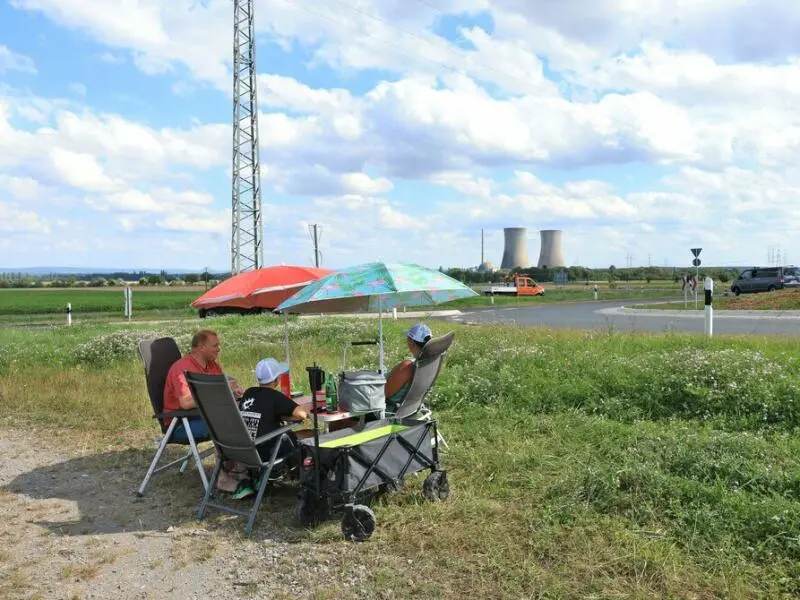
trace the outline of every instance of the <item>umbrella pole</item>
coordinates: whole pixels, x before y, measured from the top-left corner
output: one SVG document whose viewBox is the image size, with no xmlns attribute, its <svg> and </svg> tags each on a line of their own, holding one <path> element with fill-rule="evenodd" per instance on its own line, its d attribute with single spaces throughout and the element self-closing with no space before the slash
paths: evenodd
<svg viewBox="0 0 800 600">
<path fill-rule="evenodd" d="M 384 358 L 384 338 L 383 333 L 382 310 L 382 295 L 379 295 L 379 371 L 382 375 L 385 371 Z"/>
<path fill-rule="evenodd" d="M 285 356 L 285 360 L 288 365 L 290 365 L 290 352 L 289 343 L 288 320 L 288 312 L 283 312 L 284 322 L 284 334 Z"/>
</svg>

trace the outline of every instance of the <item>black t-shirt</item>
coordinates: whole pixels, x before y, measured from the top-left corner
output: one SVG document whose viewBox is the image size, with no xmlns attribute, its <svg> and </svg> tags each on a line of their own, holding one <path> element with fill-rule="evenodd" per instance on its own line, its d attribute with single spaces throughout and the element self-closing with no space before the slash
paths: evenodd
<svg viewBox="0 0 800 600">
<path fill-rule="evenodd" d="M 295 402 L 276 389 L 263 387 L 251 387 L 245 391 L 240 401 L 240 412 L 252 439 L 264 435 L 281 427 L 281 421 L 290 417 L 297 406 Z"/>
</svg>

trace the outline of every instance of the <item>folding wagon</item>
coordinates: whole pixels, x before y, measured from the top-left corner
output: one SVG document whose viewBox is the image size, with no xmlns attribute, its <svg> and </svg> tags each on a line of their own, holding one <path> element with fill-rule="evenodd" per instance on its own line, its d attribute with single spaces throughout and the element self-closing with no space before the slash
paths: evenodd
<svg viewBox="0 0 800 600">
<path fill-rule="evenodd" d="M 296 502 L 296 517 L 301 524 L 310 525 L 327 518 L 335 511 L 344 509 L 341 526 L 344 537 L 354 541 L 365 541 L 372 535 L 377 521 L 373 512 L 363 501 L 367 494 L 379 490 L 393 490 L 401 488 L 406 475 L 430 470 L 423 484 L 423 494 L 429 501 L 444 500 L 450 495 L 446 471 L 440 468 L 437 423 L 435 419 L 425 421 L 397 418 L 391 418 L 366 423 L 360 426 L 320 435 L 315 424 L 313 437 L 301 440 L 300 447 L 301 468 L 300 477 L 301 491 Z M 312 390 L 321 388 L 322 373 L 314 374 L 313 367 L 309 369 Z"/>
</svg>

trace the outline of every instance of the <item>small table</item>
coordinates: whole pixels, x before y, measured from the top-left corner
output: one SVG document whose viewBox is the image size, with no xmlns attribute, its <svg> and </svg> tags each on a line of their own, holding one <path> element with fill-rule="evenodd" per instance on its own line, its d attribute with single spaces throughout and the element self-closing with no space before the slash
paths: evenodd
<svg viewBox="0 0 800 600">
<path fill-rule="evenodd" d="M 334 412 L 317 412 L 317 421 L 323 425 L 323 431 L 328 433 L 331 423 L 342 421 L 353 418 L 358 418 L 363 419 L 367 414 L 371 414 L 377 411 L 359 412 L 351 412 L 340 409 Z M 309 418 L 313 423 L 312 402 L 312 396 L 308 395 L 294 399 L 298 405 L 309 413 Z M 318 400 L 316 405 L 321 406 L 321 401 Z"/>
<path fill-rule="evenodd" d="M 340 409 L 334 412 L 317 412 L 317 421 L 323 425 L 323 431 L 328 433 L 331 422 L 332 423 L 352 418 L 359 416 Z M 313 405 L 312 396 L 307 395 L 295 399 L 295 402 L 309 414 L 309 420 L 313 420 Z M 317 400 L 317 406 L 321 407 L 321 402 Z"/>
</svg>

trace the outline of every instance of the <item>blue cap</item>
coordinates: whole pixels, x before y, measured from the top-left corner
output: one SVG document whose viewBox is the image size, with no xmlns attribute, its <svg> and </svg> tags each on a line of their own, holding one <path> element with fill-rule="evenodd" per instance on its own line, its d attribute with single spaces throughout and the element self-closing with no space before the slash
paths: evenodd
<svg viewBox="0 0 800 600">
<path fill-rule="evenodd" d="M 273 358 L 265 358 L 258 362 L 255 368 L 255 374 L 257 381 L 261 384 L 267 384 L 276 380 L 281 374 L 286 373 L 289 369 L 289 365 L 284 362 L 280 362 Z"/>
<path fill-rule="evenodd" d="M 430 328 L 426 325 L 422 323 L 419 323 L 412 326 L 407 333 L 407 337 L 411 339 L 420 344 L 426 343 L 426 340 L 432 337 L 432 332 Z"/>
</svg>

